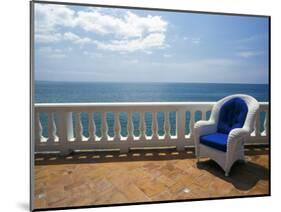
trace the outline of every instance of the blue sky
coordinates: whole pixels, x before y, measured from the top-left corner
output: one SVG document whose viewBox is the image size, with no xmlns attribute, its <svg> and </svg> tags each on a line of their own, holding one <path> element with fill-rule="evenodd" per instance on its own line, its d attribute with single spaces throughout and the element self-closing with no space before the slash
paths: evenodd
<svg viewBox="0 0 281 212">
<path fill-rule="evenodd" d="M 37 3 L 35 7 L 35 80 L 67 81 L 130 82 L 198 82 L 221 83 L 268 83 L 268 19 L 263 17 L 230 16 L 190 13 L 181 13 L 137 10 L 100 8 L 41 4 Z"/>
</svg>

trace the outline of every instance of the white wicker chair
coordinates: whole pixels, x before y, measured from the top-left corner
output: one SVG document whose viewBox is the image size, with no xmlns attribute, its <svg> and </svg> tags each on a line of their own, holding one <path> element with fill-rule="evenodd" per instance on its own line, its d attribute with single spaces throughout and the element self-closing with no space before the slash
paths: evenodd
<svg viewBox="0 0 281 212">
<path fill-rule="evenodd" d="M 222 167 L 225 172 L 225 176 L 228 176 L 231 168 L 235 161 L 240 160 L 244 160 L 244 142 L 247 137 L 253 132 L 255 119 L 259 108 L 259 104 L 256 99 L 250 96 L 241 94 L 238 94 L 225 97 L 216 103 L 212 109 L 210 117 L 208 121 L 199 121 L 195 123 L 194 128 L 194 137 L 195 141 L 196 155 L 198 162 L 199 162 L 200 157 L 209 157 Z M 242 99 L 247 106 L 248 111 L 247 112 L 243 127 L 231 129 L 226 139 L 226 147 L 225 151 L 220 150 L 217 148 L 212 147 L 201 143 L 202 136 L 216 133 L 218 129 L 218 124 L 220 113 L 222 106 L 230 100 L 236 98 Z"/>
</svg>

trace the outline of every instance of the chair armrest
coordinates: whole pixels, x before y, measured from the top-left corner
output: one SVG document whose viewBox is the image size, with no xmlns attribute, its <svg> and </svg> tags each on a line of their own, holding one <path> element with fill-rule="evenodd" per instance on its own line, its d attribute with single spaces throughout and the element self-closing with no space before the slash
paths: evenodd
<svg viewBox="0 0 281 212">
<path fill-rule="evenodd" d="M 204 121 L 203 120 L 196 122 L 194 125 L 194 136 L 195 152 L 197 157 L 199 157 L 200 153 L 200 137 L 201 135 L 210 134 L 216 132 L 216 123 L 212 121 Z"/>
<path fill-rule="evenodd" d="M 194 129 L 195 133 L 199 138 L 201 135 L 210 134 L 216 132 L 216 123 L 215 123 L 211 121 L 201 121 L 203 120 L 199 121 L 194 124 Z"/>
<path fill-rule="evenodd" d="M 250 131 L 248 129 L 242 128 L 234 128 L 236 129 L 232 129 L 229 134 L 228 141 L 230 141 L 234 139 L 237 140 L 235 139 L 239 139 L 243 137 L 248 136 L 250 135 Z"/>
<path fill-rule="evenodd" d="M 232 130 L 231 130 L 228 137 L 227 146 L 227 151 L 235 151 L 233 150 L 239 147 L 239 145 L 244 145 L 244 138 L 248 136 L 250 136 L 250 131 L 248 129 L 242 128 L 236 128 Z"/>
</svg>

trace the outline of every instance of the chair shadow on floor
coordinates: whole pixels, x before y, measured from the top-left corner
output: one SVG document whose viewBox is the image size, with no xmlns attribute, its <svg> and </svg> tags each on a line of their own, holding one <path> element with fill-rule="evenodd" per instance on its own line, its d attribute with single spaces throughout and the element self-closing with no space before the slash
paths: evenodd
<svg viewBox="0 0 281 212">
<path fill-rule="evenodd" d="M 242 161 L 238 161 L 232 166 L 230 174 L 228 177 L 225 177 L 224 172 L 220 166 L 215 162 L 212 160 L 208 160 L 201 162 L 197 163 L 197 167 L 202 170 L 208 171 L 208 172 L 217 177 L 221 178 L 221 179 L 230 183 L 236 188 L 240 190 L 244 190 L 246 191 L 250 189 L 256 185 L 260 180 L 263 180 L 268 181 L 269 179 L 269 169 L 265 167 L 255 163 L 248 161 L 246 163 Z"/>
</svg>

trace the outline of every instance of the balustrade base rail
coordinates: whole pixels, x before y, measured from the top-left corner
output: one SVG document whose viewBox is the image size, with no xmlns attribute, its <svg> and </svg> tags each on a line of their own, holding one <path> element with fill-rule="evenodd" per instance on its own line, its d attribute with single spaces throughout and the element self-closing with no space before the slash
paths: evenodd
<svg viewBox="0 0 281 212">
<path fill-rule="evenodd" d="M 166 102 L 162 103 L 156 102 L 148 103 L 75 103 L 35 104 L 35 152 L 48 152 L 57 151 L 65 153 L 75 150 L 119 149 L 123 153 L 127 152 L 132 148 L 176 147 L 178 151 L 183 151 L 185 147 L 189 147 L 194 146 L 193 137 L 193 128 L 195 121 L 195 114 L 199 112 L 201 115 L 200 119 L 207 120 L 207 115 L 211 110 L 215 102 Z M 260 102 L 260 111 L 256 119 L 255 130 L 250 137 L 246 140 L 246 144 L 268 144 L 268 103 L 264 102 Z M 114 135 L 109 137 L 109 128 L 107 118 L 108 111 L 114 114 L 113 127 Z M 125 112 L 127 115 L 126 132 L 128 136 L 122 136 L 121 131 L 125 129 L 121 127 L 120 114 Z M 139 113 L 140 117 L 138 123 L 139 136 L 135 136 L 134 132 L 135 124 L 133 117 L 133 113 Z M 96 113 L 101 113 L 101 119 L 99 123 L 100 135 L 97 135 L 97 124 L 92 115 Z M 159 135 L 159 118 L 158 113 L 163 113 L 163 135 Z M 87 113 L 88 121 L 87 126 L 81 122 L 81 113 Z M 46 126 L 42 126 L 42 118 L 39 117 L 41 113 L 47 113 L 47 119 Z M 145 119 L 145 113 L 151 113 L 151 122 L 149 125 Z M 170 117 L 171 113 L 175 113 L 175 123 L 171 124 Z M 260 113 L 263 113 L 264 119 L 261 124 Z M 88 136 L 83 135 L 85 128 L 87 128 Z M 147 136 L 147 128 L 151 130 L 151 135 Z M 47 136 L 43 136 L 43 130 L 47 131 Z M 173 126 L 175 135 L 170 134 Z M 187 111 L 190 115 L 187 121 Z"/>
</svg>

